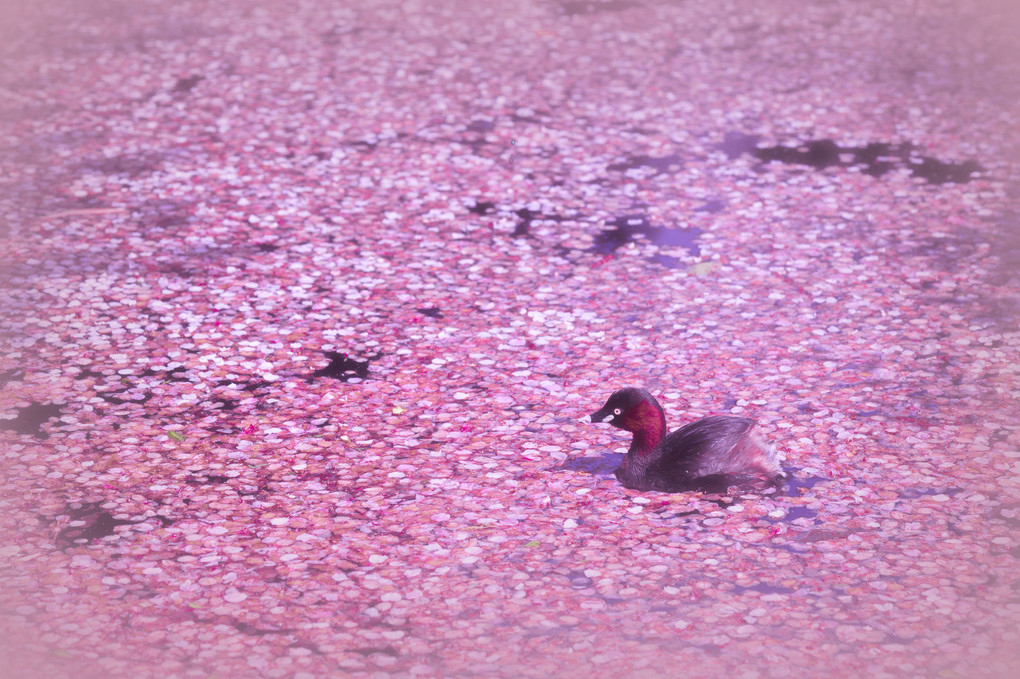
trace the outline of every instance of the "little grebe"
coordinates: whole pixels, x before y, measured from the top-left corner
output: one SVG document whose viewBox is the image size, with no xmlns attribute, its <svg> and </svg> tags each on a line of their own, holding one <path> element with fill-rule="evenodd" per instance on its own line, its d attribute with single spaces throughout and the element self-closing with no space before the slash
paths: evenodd
<svg viewBox="0 0 1020 679">
<path fill-rule="evenodd" d="M 634 433 L 630 447 L 615 475 L 624 486 L 634 489 L 673 492 L 700 490 L 706 492 L 725 492 L 729 486 L 749 486 L 764 475 L 773 486 L 781 487 L 785 478 L 773 449 L 754 434 L 755 421 L 746 418 L 722 415 L 706 417 L 667 434 L 664 410 L 650 393 L 644 389 L 624 388 L 613 393 L 602 408 L 590 416 L 592 422 L 608 421 L 613 426 Z"/>
</svg>

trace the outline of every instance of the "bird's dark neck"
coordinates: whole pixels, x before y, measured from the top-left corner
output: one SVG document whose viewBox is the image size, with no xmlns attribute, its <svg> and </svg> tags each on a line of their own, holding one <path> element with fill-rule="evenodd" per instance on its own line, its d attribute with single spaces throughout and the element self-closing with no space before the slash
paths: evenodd
<svg viewBox="0 0 1020 679">
<path fill-rule="evenodd" d="M 634 436 L 628 453 L 640 456 L 646 456 L 652 454 L 660 445 L 665 434 L 665 418 L 663 410 L 657 404 L 644 402 L 634 408 L 629 419 L 630 428 Z"/>
<path fill-rule="evenodd" d="M 632 479 L 636 481 L 644 477 L 646 468 L 662 456 L 662 443 L 666 429 L 664 411 L 655 403 L 642 403 L 634 409 L 628 423 L 633 434 L 633 438 L 627 454 L 621 465 L 621 471 L 627 479 Z"/>
</svg>

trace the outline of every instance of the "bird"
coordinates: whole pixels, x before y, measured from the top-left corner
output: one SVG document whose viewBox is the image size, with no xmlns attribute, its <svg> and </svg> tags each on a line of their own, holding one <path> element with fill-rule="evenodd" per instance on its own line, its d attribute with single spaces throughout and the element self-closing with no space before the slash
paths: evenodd
<svg viewBox="0 0 1020 679">
<path fill-rule="evenodd" d="M 763 478 L 771 486 L 781 488 L 786 478 L 773 448 L 757 435 L 754 420 L 737 416 L 715 415 L 703 418 L 667 434 L 664 410 L 648 390 L 630 387 L 614 391 L 601 409 L 588 416 L 592 423 L 606 422 L 633 434 L 631 445 L 615 475 L 624 487 L 644 491 L 725 493 L 730 486 L 759 487 Z"/>
</svg>

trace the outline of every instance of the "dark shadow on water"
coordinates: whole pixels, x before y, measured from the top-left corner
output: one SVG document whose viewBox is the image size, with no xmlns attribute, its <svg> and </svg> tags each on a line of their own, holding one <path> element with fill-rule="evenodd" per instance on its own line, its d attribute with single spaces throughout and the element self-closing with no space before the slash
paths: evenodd
<svg viewBox="0 0 1020 679">
<path fill-rule="evenodd" d="M 802 475 L 796 474 L 800 468 L 790 468 L 786 470 L 788 477 L 784 484 L 784 495 L 788 497 L 802 497 L 816 485 L 830 480 L 820 476 Z"/>
<path fill-rule="evenodd" d="M 65 549 L 77 545 L 84 545 L 111 535 L 115 534 L 115 527 L 122 525 L 134 525 L 145 520 L 132 521 L 115 519 L 112 514 L 102 508 L 102 503 L 94 502 L 88 502 L 76 507 L 72 506 L 65 510 L 72 523 L 77 524 L 62 529 L 56 536 L 54 541 L 60 548 Z"/>
<path fill-rule="evenodd" d="M 351 358 L 346 353 L 328 351 L 322 353 L 331 361 L 328 365 L 314 372 L 305 379 L 310 383 L 317 377 L 326 377 L 346 382 L 354 378 L 365 380 L 368 375 L 370 362 L 379 358 L 383 354 L 377 354 L 361 361 Z"/>
<path fill-rule="evenodd" d="M 734 586 L 732 593 L 737 594 L 742 594 L 746 592 L 751 591 L 767 594 L 789 594 L 795 591 L 793 589 L 779 585 L 774 585 L 766 583 L 761 583 L 749 586 Z"/>
<path fill-rule="evenodd" d="M 606 224 L 609 228 L 597 233 L 591 250 L 598 254 L 612 254 L 620 247 L 636 240 L 638 236 L 643 236 L 656 245 L 681 246 L 687 249 L 694 255 L 700 254 L 700 250 L 695 241 L 703 230 L 695 228 L 673 228 L 653 226 L 643 215 L 630 215 L 620 217 Z"/>
<path fill-rule="evenodd" d="M 185 93 L 189 92 L 205 78 L 201 75 L 191 75 L 191 76 L 178 79 L 172 90 L 174 92 L 181 93 Z"/>
<path fill-rule="evenodd" d="M 18 382 L 23 381 L 25 375 L 24 370 L 18 369 L 11 369 L 9 370 L 0 371 L 0 388 L 5 387 L 8 383 L 18 381 Z"/>
<path fill-rule="evenodd" d="M 618 249 L 631 243 L 646 241 L 654 245 L 666 247 L 682 247 L 695 257 L 701 253 L 697 241 L 704 229 L 693 227 L 654 226 L 643 214 L 632 214 L 616 217 L 595 233 L 593 245 L 586 249 L 558 246 L 561 255 L 569 259 L 572 252 L 585 252 L 612 257 Z M 514 239 L 539 238 L 533 231 L 535 223 L 549 223 L 560 224 L 566 222 L 577 223 L 587 228 L 588 220 L 579 214 L 566 215 L 544 212 L 525 207 L 514 210 L 500 210 L 493 201 L 476 201 L 474 205 L 466 208 L 468 212 L 482 217 L 496 213 L 508 218 L 511 214 L 517 218 L 513 230 L 509 235 Z M 653 254 L 646 259 L 671 269 L 679 269 L 688 266 L 676 256 L 661 254 Z M 693 211 L 712 214 L 722 211 L 727 206 L 723 200 L 712 198 Z"/>
<path fill-rule="evenodd" d="M 481 216 L 483 216 L 493 212 L 496 206 L 495 202 L 489 201 L 476 201 L 473 206 L 468 208 L 469 212 Z"/>
<path fill-rule="evenodd" d="M 778 549 L 793 554 L 803 554 L 811 549 L 810 545 L 791 542 L 781 542 L 773 539 L 772 541 L 764 542 L 764 546 L 775 549 Z"/>
<path fill-rule="evenodd" d="M 726 202 L 720 199 L 711 198 L 706 201 L 705 204 L 695 209 L 696 212 L 706 212 L 712 214 L 720 212 L 726 207 Z"/>
<path fill-rule="evenodd" d="M 610 476 L 621 464 L 624 455 L 619 453 L 608 453 L 598 457 L 579 457 L 569 458 L 560 465 L 550 468 L 549 471 L 580 471 L 595 476 Z"/>
<path fill-rule="evenodd" d="M 0 429 L 13 431 L 19 434 L 29 435 L 41 440 L 47 439 L 49 435 L 40 428 L 50 420 L 59 417 L 65 404 L 54 403 L 50 404 L 43 404 L 33 401 L 28 406 L 17 409 L 17 414 L 15 418 L 6 420 L 0 420 Z"/>
<path fill-rule="evenodd" d="M 727 155 L 728 159 L 732 160 L 737 158 L 745 153 L 751 153 L 755 151 L 760 137 L 756 135 L 748 135 L 737 132 L 727 132 L 722 143 L 716 145 L 716 148 L 723 151 Z"/>
<path fill-rule="evenodd" d="M 443 314 L 440 308 L 436 307 L 428 307 L 426 308 L 418 308 L 415 310 L 426 316 L 433 318 L 442 318 Z"/>
<path fill-rule="evenodd" d="M 684 247 L 694 256 L 700 255 L 700 248 L 695 241 L 704 231 L 694 227 L 685 227 L 675 228 L 655 226 L 643 215 L 629 215 L 619 217 L 606 224 L 607 228 L 596 233 L 593 244 L 589 250 L 595 254 L 612 255 L 617 249 L 643 237 L 655 245 Z M 651 256 L 651 260 L 668 268 L 675 269 L 684 266 L 677 257 L 659 254 Z"/>
<path fill-rule="evenodd" d="M 562 13 L 567 16 L 581 16 L 611 12 L 618 12 L 640 6 L 635 2 L 631 2 L 627 0 L 560 0 L 559 3 Z"/>
<path fill-rule="evenodd" d="M 915 499 L 920 497 L 938 495 L 942 494 L 951 496 L 964 490 L 961 486 L 947 489 L 934 489 L 930 488 L 914 489 L 904 489 L 897 491 L 897 495 L 901 498 L 906 499 Z"/>
<path fill-rule="evenodd" d="M 763 518 L 770 523 L 789 523 L 797 519 L 805 518 L 810 519 L 815 519 L 817 512 L 806 507 L 798 506 L 793 506 L 788 509 L 785 516 L 778 518 L 774 518 L 766 516 Z"/>
<path fill-rule="evenodd" d="M 520 238 L 530 236 L 532 223 L 536 221 L 543 221 L 562 222 L 565 218 L 559 215 L 551 214 L 547 214 L 527 208 L 520 208 L 513 213 L 520 219 L 511 235 L 514 238 Z"/>
<path fill-rule="evenodd" d="M 583 589 L 593 585 L 595 582 L 581 571 L 571 571 L 566 575 L 572 587 L 576 589 Z"/>
<path fill-rule="evenodd" d="M 752 155 L 764 164 L 775 162 L 807 166 L 815 169 L 823 169 L 831 167 L 858 168 L 865 174 L 878 178 L 893 170 L 904 168 L 909 170 L 911 175 L 937 185 L 949 183 L 967 183 L 985 172 L 981 165 L 973 160 L 956 163 L 947 162 L 919 153 L 916 146 L 910 143 L 894 144 L 882 142 L 872 142 L 860 147 L 841 146 L 829 139 L 810 140 L 794 146 L 779 145 L 764 148 L 758 145 L 760 137 L 730 131 L 716 148 L 726 153 L 729 159 L 734 159 L 745 153 Z"/>
<path fill-rule="evenodd" d="M 625 172 L 636 169 L 647 167 L 655 170 L 657 175 L 668 172 L 674 168 L 678 168 L 682 167 L 682 162 L 678 154 L 672 154 L 660 157 L 642 155 L 636 156 L 630 156 L 623 162 L 610 165 L 606 168 L 611 171 L 618 171 Z"/>
</svg>

